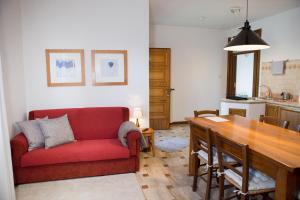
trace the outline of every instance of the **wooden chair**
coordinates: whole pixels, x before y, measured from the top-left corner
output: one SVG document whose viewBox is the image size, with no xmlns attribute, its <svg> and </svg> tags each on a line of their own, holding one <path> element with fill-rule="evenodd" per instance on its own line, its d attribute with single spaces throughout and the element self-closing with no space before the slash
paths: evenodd
<svg viewBox="0 0 300 200">
<path fill-rule="evenodd" d="M 277 126 L 287 129 L 288 129 L 289 125 L 289 121 L 282 121 L 274 117 L 270 116 L 268 116 L 260 115 L 259 121 L 262 122 Z"/>
<path fill-rule="evenodd" d="M 219 116 L 219 110 L 203 110 L 199 111 L 194 111 L 194 117 L 197 117 L 205 115 L 214 115 Z"/>
<path fill-rule="evenodd" d="M 192 185 L 193 191 L 197 190 L 198 177 L 199 177 L 207 183 L 206 188 L 206 195 L 205 199 L 207 200 L 210 199 L 210 192 L 212 188 L 217 187 L 215 186 L 212 187 L 212 183 L 213 173 L 216 172 L 217 168 L 213 166 L 213 161 L 214 160 L 217 161 L 216 155 L 213 160 L 213 156 L 213 152 L 212 141 L 210 131 L 211 130 L 204 127 L 200 127 L 200 131 L 204 131 L 205 138 L 197 138 L 197 145 L 193 151 L 193 152 L 195 156 L 195 161 L 193 186 Z M 219 116 L 219 110 L 202 110 L 198 111 L 194 111 L 194 117 L 199 117 L 203 116 L 214 115 Z M 199 168 L 205 166 L 207 166 L 207 172 L 198 175 Z M 205 175 L 207 175 L 207 179 L 202 178 Z M 203 164 L 201 164 L 201 161 L 203 161 Z M 216 148 L 214 151 L 216 152 Z M 213 177 L 216 178 L 218 177 Z"/>
<path fill-rule="evenodd" d="M 217 187 L 215 186 L 212 187 L 212 178 L 216 178 L 218 177 L 213 177 L 213 173 L 217 171 L 218 168 L 217 163 L 216 148 L 213 147 L 212 142 L 212 137 L 211 130 L 207 128 L 199 126 L 199 131 L 201 131 L 205 134 L 201 134 L 205 137 L 203 138 L 197 138 L 197 146 L 193 148 L 195 148 L 192 153 L 195 155 L 195 165 L 194 169 L 195 169 L 194 173 L 193 186 L 192 185 L 193 191 L 197 191 L 197 187 L 198 177 L 199 177 L 206 182 L 206 194 L 205 199 L 208 200 L 210 199 L 210 193 L 211 189 Z M 198 175 L 199 171 L 199 168 L 203 166 L 207 166 L 207 172 Z M 207 175 L 207 179 L 202 178 L 205 175 Z M 203 164 L 200 164 L 202 160 Z"/>
<path fill-rule="evenodd" d="M 297 126 L 296 130 L 300 133 L 300 124 L 298 125 Z"/>
<path fill-rule="evenodd" d="M 247 113 L 246 109 L 241 109 L 233 108 L 229 108 L 229 115 L 238 115 L 244 117 L 246 117 L 246 111 Z"/>
<path fill-rule="evenodd" d="M 196 160 L 194 169 L 195 169 L 194 173 L 193 186 L 192 185 L 193 191 L 197 191 L 197 187 L 198 177 L 200 177 L 205 183 L 206 181 L 206 190 L 205 199 L 208 200 L 210 199 L 211 189 L 218 187 L 218 185 L 213 185 L 212 187 L 212 178 L 216 178 L 218 183 L 218 178 L 216 175 L 217 170 L 219 165 L 218 164 L 217 149 L 212 145 L 213 139 L 213 134 L 211 130 L 207 128 L 199 126 L 198 125 L 198 130 L 204 133 L 200 135 L 204 138 L 202 138 L 198 137 L 196 146 L 192 153 L 195 155 Z M 201 167 L 204 166 L 207 168 L 207 172 L 201 173 L 203 174 L 198 175 L 199 171 L 200 166 Z M 232 159 L 226 156 L 226 160 L 232 164 L 236 164 L 236 162 Z M 208 175 L 206 179 L 203 178 L 204 175 Z M 200 164 L 202 160 L 203 164 Z"/>
<path fill-rule="evenodd" d="M 271 178 L 259 171 L 249 167 L 249 160 L 248 156 L 249 154 L 249 150 L 248 145 L 236 143 L 222 136 L 217 133 L 214 133 L 217 147 L 217 152 L 219 165 L 219 169 L 218 173 L 219 177 L 219 190 L 220 194 L 219 198 L 220 200 L 231 199 L 237 197 L 238 199 L 247 200 L 250 196 L 263 195 L 263 199 L 269 199 L 268 194 L 275 191 L 275 181 Z M 235 194 L 227 198 L 224 198 L 224 183 L 225 179 L 236 188 Z M 233 166 L 224 159 L 224 154 L 228 155 L 242 165 L 238 167 Z M 230 153 L 235 151 L 235 154 Z"/>
</svg>

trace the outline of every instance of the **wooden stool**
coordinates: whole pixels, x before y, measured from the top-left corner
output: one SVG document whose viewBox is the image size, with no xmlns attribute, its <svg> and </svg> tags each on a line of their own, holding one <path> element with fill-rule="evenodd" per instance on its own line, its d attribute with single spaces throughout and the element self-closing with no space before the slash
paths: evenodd
<svg viewBox="0 0 300 200">
<path fill-rule="evenodd" d="M 151 128 L 145 128 L 147 129 L 143 129 L 142 132 L 143 136 L 148 138 L 149 146 L 152 152 L 153 157 L 155 156 L 154 143 L 155 145 L 154 140 L 154 130 Z"/>
</svg>

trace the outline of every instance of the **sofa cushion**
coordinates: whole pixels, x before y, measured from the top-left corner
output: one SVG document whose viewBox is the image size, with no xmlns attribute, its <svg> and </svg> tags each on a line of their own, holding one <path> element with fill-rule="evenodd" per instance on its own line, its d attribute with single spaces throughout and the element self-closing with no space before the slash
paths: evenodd
<svg viewBox="0 0 300 200">
<path fill-rule="evenodd" d="M 45 139 L 45 149 L 49 148 L 63 144 L 70 143 L 74 141 L 74 137 L 73 132 L 69 123 L 67 115 L 63 115 L 62 117 L 51 119 L 43 119 L 38 121 L 39 124 Z"/>
<path fill-rule="evenodd" d="M 39 121 L 42 119 L 38 119 L 34 120 L 29 120 L 15 123 L 19 127 L 26 137 L 29 144 L 28 152 L 29 151 L 42 147 L 46 146 L 45 145 L 45 139 L 41 129 L 38 122 Z M 48 119 L 48 117 L 43 118 L 46 119 Z"/>
<path fill-rule="evenodd" d="M 93 108 L 75 108 L 61 109 L 39 110 L 31 111 L 29 114 L 29 119 L 33 119 L 40 118 L 47 116 L 51 119 L 59 117 L 65 114 L 67 114 L 72 129 L 74 134 L 75 139 L 80 140 L 106 139 L 117 138 L 119 128 L 123 121 L 129 121 L 129 109 L 124 107 L 95 107 Z"/>
<path fill-rule="evenodd" d="M 48 149 L 38 149 L 28 152 L 22 157 L 21 162 L 21 167 L 36 166 L 56 164 L 65 163 L 71 163 L 85 161 L 90 161 L 111 160 L 116 159 L 129 158 L 129 149 L 123 146 L 118 139 L 103 139 L 101 140 L 85 140 L 67 144 Z"/>
</svg>

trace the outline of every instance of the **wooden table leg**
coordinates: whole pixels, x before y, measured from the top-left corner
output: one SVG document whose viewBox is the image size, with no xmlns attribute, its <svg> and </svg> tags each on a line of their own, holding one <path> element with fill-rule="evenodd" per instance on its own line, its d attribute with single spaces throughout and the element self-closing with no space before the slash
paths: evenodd
<svg viewBox="0 0 300 200">
<path fill-rule="evenodd" d="M 194 155 L 190 154 L 193 152 L 191 151 L 197 151 L 197 149 L 195 149 L 196 144 L 195 143 L 197 142 L 197 138 L 192 132 L 191 130 L 190 135 L 190 139 L 189 156 L 189 174 L 190 176 L 194 176 L 195 174 L 195 167 L 196 161 L 197 163 L 199 159 L 196 159 Z"/>
<path fill-rule="evenodd" d="M 298 192 L 300 192 L 300 174 L 298 173 L 291 173 L 289 172 L 285 169 L 280 168 L 277 173 L 276 178 L 276 182 L 275 199 L 278 200 L 293 200 L 297 199 Z"/>
<path fill-rule="evenodd" d="M 151 136 L 151 148 L 153 157 L 155 157 L 155 150 L 154 147 L 155 149 L 154 135 L 153 133 Z"/>
</svg>

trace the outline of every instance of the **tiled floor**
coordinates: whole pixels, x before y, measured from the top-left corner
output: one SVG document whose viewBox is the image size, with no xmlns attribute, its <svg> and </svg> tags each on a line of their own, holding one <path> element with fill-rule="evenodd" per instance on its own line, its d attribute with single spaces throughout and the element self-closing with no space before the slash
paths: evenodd
<svg viewBox="0 0 300 200">
<path fill-rule="evenodd" d="M 193 179 L 192 177 L 188 176 L 188 156 L 189 146 L 179 151 L 172 153 L 163 152 L 157 149 L 156 150 L 156 156 L 152 158 L 152 154 L 148 153 L 141 153 L 141 168 L 137 175 L 138 181 L 140 184 L 145 196 L 147 200 L 195 200 L 204 199 L 205 183 L 199 179 L 198 188 L 197 192 L 193 192 L 191 187 Z M 175 125 L 177 126 L 172 126 L 170 130 L 166 131 L 161 131 L 161 133 L 172 134 L 176 137 L 178 136 L 183 137 L 189 137 L 189 127 L 186 125 Z M 212 190 L 212 195 L 211 199 L 217 199 L 217 189 Z M 157 136 L 156 139 L 160 139 Z"/>
</svg>

